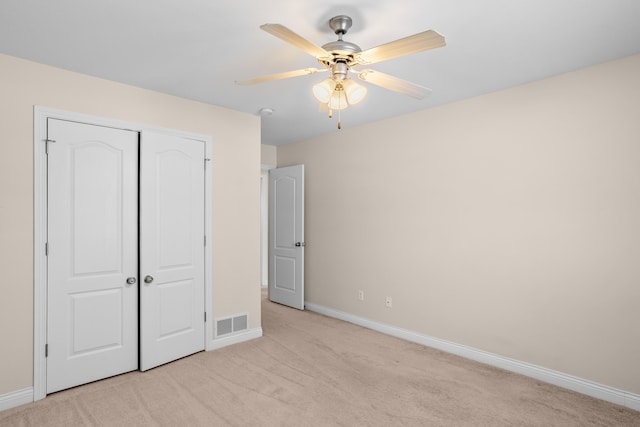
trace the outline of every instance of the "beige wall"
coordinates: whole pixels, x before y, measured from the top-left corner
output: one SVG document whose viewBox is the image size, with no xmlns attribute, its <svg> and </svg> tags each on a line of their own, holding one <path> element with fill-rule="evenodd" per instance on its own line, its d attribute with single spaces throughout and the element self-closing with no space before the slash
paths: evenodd
<svg viewBox="0 0 640 427">
<path fill-rule="evenodd" d="M 259 252 L 259 221 L 260 125 L 258 117 L 45 66 L 0 54 L 0 273 L 0 378 L 0 395 L 32 386 L 33 266 L 33 106 L 37 105 L 166 128 L 211 135 L 213 140 L 213 318 L 248 312 L 251 320 L 250 328 L 260 327 Z"/>
<path fill-rule="evenodd" d="M 277 147 L 269 145 L 261 144 L 261 165 L 274 166 L 277 164 Z"/>
<path fill-rule="evenodd" d="M 345 120 L 341 132 L 278 148 L 278 167 L 304 162 L 306 173 L 306 300 L 317 304 L 640 394 L 640 132 L 640 56 L 634 56 L 530 84 L 352 129 Z M 393 297 L 393 309 L 384 308 L 385 295 Z M 365 291 L 365 302 L 357 301 L 357 290 Z"/>
</svg>

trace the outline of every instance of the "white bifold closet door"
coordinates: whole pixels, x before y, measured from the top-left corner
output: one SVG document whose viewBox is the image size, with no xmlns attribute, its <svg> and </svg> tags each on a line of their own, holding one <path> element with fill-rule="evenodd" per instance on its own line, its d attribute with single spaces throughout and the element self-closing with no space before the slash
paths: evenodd
<svg viewBox="0 0 640 427">
<path fill-rule="evenodd" d="M 141 350 L 140 367 L 143 371 L 204 349 L 205 306 L 204 301 L 204 247 L 205 243 L 204 218 L 204 143 L 161 134 L 143 133 L 141 150 L 140 239 L 140 270 L 141 274 L 140 293 L 141 299 L 140 314 Z"/>
<path fill-rule="evenodd" d="M 127 278 L 137 279 L 138 271 L 138 133 L 59 120 L 48 119 L 48 208 L 48 248 L 47 393 L 52 392 L 136 369 L 138 365 L 138 288 L 136 283 L 127 284 Z"/>
<path fill-rule="evenodd" d="M 137 369 L 148 369 L 204 349 L 204 143 L 179 137 L 135 132 L 48 118 L 48 164 L 47 393 L 53 392 Z"/>
</svg>

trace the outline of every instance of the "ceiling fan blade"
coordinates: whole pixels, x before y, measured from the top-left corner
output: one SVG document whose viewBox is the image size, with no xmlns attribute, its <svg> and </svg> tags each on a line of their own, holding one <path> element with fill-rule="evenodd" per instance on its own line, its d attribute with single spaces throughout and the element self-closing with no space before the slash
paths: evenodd
<svg viewBox="0 0 640 427">
<path fill-rule="evenodd" d="M 306 68 L 298 70 L 280 73 L 268 75 L 260 77 L 247 80 L 239 81 L 235 81 L 236 84 L 241 85 L 248 85 L 260 83 L 277 80 L 295 77 L 312 74 L 319 72 L 327 71 L 327 69 Z"/>
<path fill-rule="evenodd" d="M 432 91 L 428 88 L 391 76 L 387 74 L 372 70 L 363 70 L 358 73 L 359 79 L 378 86 L 418 99 L 422 99 L 429 95 Z"/>
<path fill-rule="evenodd" d="M 259 27 L 274 36 L 279 38 L 284 41 L 291 44 L 296 47 L 317 58 L 327 58 L 331 56 L 327 51 L 305 39 L 283 25 L 277 24 L 265 24 Z"/>
<path fill-rule="evenodd" d="M 432 30 L 428 30 L 423 32 L 384 44 L 364 51 L 357 55 L 358 63 L 363 64 L 371 64 L 392 59 L 403 56 L 427 50 L 445 46 L 445 40 L 443 36 Z"/>
</svg>

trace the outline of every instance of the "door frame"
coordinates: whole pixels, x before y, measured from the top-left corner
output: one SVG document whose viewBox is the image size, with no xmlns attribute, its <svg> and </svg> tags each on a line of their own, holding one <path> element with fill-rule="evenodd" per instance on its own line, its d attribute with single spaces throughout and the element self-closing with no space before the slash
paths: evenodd
<svg viewBox="0 0 640 427">
<path fill-rule="evenodd" d="M 213 330 L 212 293 L 213 289 L 212 262 L 212 244 L 213 240 L 212 231 L 212 150 L 213 142 L 211 136 L 145 125 L 138 123 L 106 118 L 44 107 L 35 105 L 34 110 L 33 148 L 34 210 L 34 221 L 33 240 L 34 248 L 33 271 L 34 286 L 33 327 L 33 401 L 42 400 L 46 395 L 46 364 L 45 349 L 47 334 L 47 256 L 45 252 L 45 246 L 47 242 L 47 164 L 46 151 L 47 119 L 51 118 L 139 132 L 150 131 L 200 141 L 205 143 L 205 178 L 205 236 L 207 244 L 205 246 L 205 270 L 204 274 L 205 286 L 205 310 L 206 314 L 205 331 L 205 351 L 212 350 L 211 340 Z"/>
<path fill-rule="evenodd" d="M 274 165 L 261 164 L 261 222 L 261 288 L 268 288 L 268 266 L 269 262 L 268 255 L 269 221 L 268 223 L 269 201 L 269 170 L 276 168 L 276 166 Z"/>
</svg>

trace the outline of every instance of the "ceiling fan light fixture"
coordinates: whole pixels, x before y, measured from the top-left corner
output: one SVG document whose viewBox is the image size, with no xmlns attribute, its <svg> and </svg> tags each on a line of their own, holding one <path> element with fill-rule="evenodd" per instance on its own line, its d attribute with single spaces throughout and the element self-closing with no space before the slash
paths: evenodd
<svg viewBox="0 0 640 427">
<path fill-rule="evenodd" d="M 329 78 L 314 85 L 312 90 L 315 97 L 319 102 L 324 104 L 328 104 L 336 87 L 336 83 L 333 79 Z"/>
<path fill-rule="evenodd" d="M 355 105 L 363 100 L 367 93 L 367 87 L 357 84 L 354 80 L 348 79 L 341 82 L 349 105 Z"/>
<path fill-rule="evenodd" d="M 341 84 L 338 84 L 332 94 L 328 102 L 329 110 L 341 110 L 346 109 L 349 105 L 346 95 L 345 91 Z"/>
<path fill-rule="evenodd" d="M 313 93 L 316 99 L 322 104 L 327 104 L 329 109 L 341 110 L 346 108 L 351 105 L 355 105 L 363 100 L 367 93 L 367 88 L 350 79 L 336 81 L 332 78 L 328 78 L 318 83 L 313 86 Z"/>
</svg>

